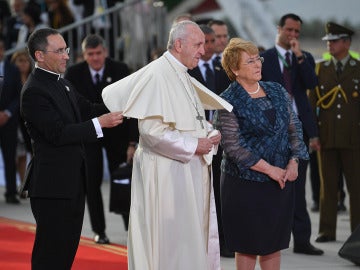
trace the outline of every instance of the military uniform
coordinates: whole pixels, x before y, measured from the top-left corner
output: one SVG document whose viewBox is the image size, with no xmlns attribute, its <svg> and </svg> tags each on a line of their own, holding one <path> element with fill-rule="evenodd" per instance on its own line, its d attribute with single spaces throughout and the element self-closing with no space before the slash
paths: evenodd
<svg viewBox="0 0 360 270">
<path fill-rule="evenodd" d="M 342 169 L 345 176 L 347 187 L 349 194 L 351 227 L 351 231 L 354 231 L 357 225 L 360 224 L 360 151 L 360 62 L 348 54 L 345 58 L 341 59 L 332 59 L 318 63 L 316 69 L 318 77 L 318 87 L 310 95 L 310 100 L 317 115 L 321 145 L 319 168 L 321 172 L 320 207 L 320 217 L 319 236 L 316 241 L 321 242 L 334 241 L 336 237 L 338 177 Z M 326 26 L 327 35 L 322 40 L 336 40 L 346 38 L 350 38 L 353 33 L 351 30 L 333 23 L 328 23 Z M 343 62 L 343 69 L 337 73 L 337 62 Z"/>
</svg>

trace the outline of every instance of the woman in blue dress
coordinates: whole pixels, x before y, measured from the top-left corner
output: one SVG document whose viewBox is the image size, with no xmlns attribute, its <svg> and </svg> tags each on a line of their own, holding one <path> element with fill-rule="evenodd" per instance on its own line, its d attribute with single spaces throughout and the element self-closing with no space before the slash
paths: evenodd
<svg viewBox="0 0 360 270">
<path fill-rule="evenodd" d="M 221 194 L 222 216 L 225 239 L 228 248 L 235 252 L 236 270 L 254 269 L 259 255 L 259 263 L 262 270 L 280 270 L 281 250 L 289 247 L 294 207 L 294 182 L 298 176 L 298 159 L 308 159 L 308 153 L 302 138 L 302 131 L 300 123 L 292 108 L 290 97 L 286 91 L 280 84 L 273 82 L 261 82 L 261 71 L 263 58 L 259 56 L 258 48 L 252 43 L 235 37 L 229 43 L 223 53 L 222 64 L 229 78 L 233 81 L 230 85 L 220 96 L 234 106 L 233 112 L 217 111 L 215 118 L 215 125 L 222 135 L 223 158 L 221 168 Z"/>
</svg>

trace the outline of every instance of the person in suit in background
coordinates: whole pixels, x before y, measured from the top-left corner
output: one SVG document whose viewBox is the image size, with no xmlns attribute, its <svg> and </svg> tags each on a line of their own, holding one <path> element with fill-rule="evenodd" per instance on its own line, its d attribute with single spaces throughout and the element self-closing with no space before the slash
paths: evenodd
<svg viewBox="0 0 360 270">
<path fill-rule="evenodd" d="M 188 73 L 212 91 L 218 95 L 229 86 L 230 80 L 223 69 L 215 66 L 213 63 L 213 56 L 215 52 L 215 41 L 216 39 L 214 30 L 210 26 L 204 25 L 199 25 L 200 28 L 205 36 L 204 53 L 199 61 L 198 66 L 188 71 Z M 234 257 L 234 252 L 230 252 L 226 247 L 223 233 L 221 217 L 220 192 L 220 168 L 222 156 L 222 150 L 219 145 L 218 153 L 213 158 L 212 169 L 213 167 L 213 184 L 217 214 L 218 228 L 219 232 L 220 252 L 221 256 L 226 257 Z M 207 120 L 212 122 L 214 111 L 209 110 L 205 111 Z"/>
<path fill-rule="evenodd" d="M 85 204 L 86 155 L 84 149 L 84 143 L 96 141 L 103 136 L 102 128 L 109 128 L 122 123 L 123 116 L 121 112 L 109 113 L 104 104 L 92 104 L 76 92 L 71 83 L 61 77 L 66 68 L 66 64 L 69 59 L 69 51 L 63 38 L 57 30 L 49 28 L 43 28 L 32 33 L 27 44 L 29 53 L 35 62 L 35 68 L 23 87 L 21 94 L 21 113 L 32 140 L 34 154 L 27 168 L 26 184 L 24 188 L 28 190 L 32 212 L 36 222 L 36 232 L 32 255 L 32 269 L 71 269 L 79 242 L 82 228 Z M 87 111 L 88 115 L 92 114 L 93 118 L 85 121 L 81 120 L 80 111 Z"/>
<path fill-rule="evenodd" d="M 317 64 L 316 68 L 318 79 L 318 84 L 315 91 L 311 93 L 309 97 L 313 108 L 317 113 L 321 146 L 319 167 L 321 171 L 320 208 L 319 234 L 315 242 L 328 242 L 336 240 L 336 230 L 339 175 L 343 172 L 349 195 L 351 233 L 360 225 L 360 183 L 359 179 L 360 171 L 360 100 L 360 83 L 359 79 L 360 69 L 360 62 L 349 54 L 352 38 L 354 31 L 344 26 L 329 21 L 325 26 L 326 34 L 322 39 L 326 41 L 332 59 L 323 61 Z"/>
<path fill-rule="evenodd" d="M 104 130 L 104 138 L 100 141 L 86 144 L 85 148 L 87 156 L 88 170 L 88 178 L 86 194 L 92 228 L 95 234 L 94 241 L 100 244 L 108 244 L 109 240 L 105 232 L 106 227 L 103 202 L 101 191 L 101 185 L 103 178 L 103 154 L 102 149 L 105 148 L 107 157 L 109 174 L 111 174 L 121 163 L 130 161 L 135 151 L 135 146 L 137 142 L 137 121 L 133 119 L 126 119 L 122 125 L 109 129 Z M 82 41 L 82 50 L 84 61 L 69 67 L 66 72 L 64 77 L 71 82 L 79 93 L 91 102 L 103 103 L 101 94 L 104 87 L 129 75 L 129 70 L 126 64 L 121 62 L 115 61 L 108 57 L 107 52 L 107 48 L 104 40 L 100 35 L 94 34 L 90 34 Z M 92 118 L 87 115 L 82 115 L 84 120 Z M 127 227 L 128 217 L 125 216 L 124 221 Z"/>
<path fill-rule="evenodd" d="M 77 6 L 83 6 L 83 13 L 81 17 L 86 18 L 93 15 L 97 15 L 103 13 L 105 10 L 114 6 L 118 3 L 125 0 L 73 0 L 73 4 Z M 112 58 L 114 55 L 114 50 L 116 49 L 114 45 L 115 44 L 113 36 L 110 31 L 113 23 L 113 17 L 111 13 L 109 16 L 109 20 L 105 19 L 104 21 L 101 17 L 92 21 L 92 28 L 91 33 L 99 33 L 103 36 L 109 35 L 110 40 L 108 45 L 109 47 L 109 54 Z"/>
<path fill-rule="evenodd" d="M 8 0 L 0 0 L 0 33 L 3 33 L 4 29 L 4 25 L 8 17 L 9 18 L 11 16 L 11 12 Z"/>
<path fill-rule="evenodd" d="M 221 64 L 222 54 L 229 41 L 229 37 L 228 28 L 225 22 L 221 20 L 210 20 L 207 25 L 214 31 L 215 35 L 215 40 L 214 53 L 212 57 L 212 62 L 215 72 L 221 79 L 216 80 L 217 86 L 216 84 L 217 93 L 219 94 L 228 87 L 231 82 L 225 72 Z M 222 149 L 220 144 L 219 149 L 213 160 L 213 167 L 214 179 L 213 183 L 214 187 L 214 192 L 217 211 L 220 248 L 221 256 L 226 257 L 234 257 L 234 252 L 230 252 L 226 246 L 224 238 L 221 214 L 220 186 L 220 168 L 222 157 Z"/>
<path fill-rule="evenodd" d="M 6 203 L 15 204 L 20 204 L 17 195 L 16 170 L 16 156 L 17 134 L 19 111 L 19 105 L 20 93 L 22 85 L 20 77 L 20 73 L 17 67 L 4 59 L 5 47 L 5 41 L 3 37 L 0 37 L 0 76 L 4 76 L 3 87 L 0 102 L 0 145 L 3 158 L 5 177 L 5 182 L 6 186 L 5 197 Z"/>
<path fill-rule="evenodd" d="M 221 63 L 222 53 L 227 45 L 229 41 L 229 37 L 228 28 L 225 22 L 221 20 L 212 20 L 207 24 L 214 30 L 216 39 L 215 42 L 215 52 L 213 56 L 213 60 L 215 65 L 221 67 Z"/>
<path fill-rule="evenodd" d="M 19 114 L 18 139 L 17 143 L 16 158 L 17 170 L 21 183 L 25 182 L 24 181 L 25 174 L 27 162 L 27 155 L 32 153 L 31 145 L 31 141 L 29 135 L 26 130 L 24 122 Z M 24 85 L 31 72 L 33 67 L 31 58 L 25 49 L 14 53 L 11 58 L 11 62 L 18 67 L 20 74 L 21 81 L 21 85 Z M 22 197 L 21 193 L 19 197 Z"/>
<path fill-rule="evenodd" d="M 5 43 L 6 49 L 11 49 L 15 47 L 17 43 L 18 35 L 20 28 L 23 24 L 22 17 L 22 13 L 26 3 L 25 0 L 11 0 L 10 3 L 11 8 L 12 12 L 12 16 L 7 19 L 5 25 L 4 34 L 6 42 Z"/>
<path fill-rule="evenodd" d="M 32 0 L 28 2 L 24 8 L 22 13 L 22 17 L 23 25 L 21 25 L 18 34 L 17 42 L 16 47 L 21 48 L 25 47 L 30 34 L 36 30 L 47 27 L 47 25 L 43 23 L 42 19 L 41 18 L 41 6 Z"/>
<path fill-rule="evenodd" d="M 279 22 L 276 42 L 275 46 L 259 54 L 264 58 L 264 63 L 262 69 L 262 81 L 274 81 L 280 83 L 288 92 L 291 98 L 294 110 L 297 114 L 302 124 L 304 141 L 308 145 L 310 140 L 310 146 L 315 150 L 319 148 L 319 144 L 317 127 L 307 95 L 307 89 L 313 89 L 316 85 L 317 81 L 315 71 L 315 64 L 313 56 L 309 53 L 301 50 L 300 43 L 298 39 L 300 34 L 302 21 L 300 17 L 292 13 L 283 15 Z M 310 243 L 311 231 L 311 223 L 307 207 L 305 193 L 306 173 L 308 162 L 307 160 L 300 159 L 298 177 L 296 181 L 296 189 L 294 219 L 292 230 L 294 241 L 294 252 L 311 255 L 322 255 L 323 251 L 315 247 Z"/>
</svg>

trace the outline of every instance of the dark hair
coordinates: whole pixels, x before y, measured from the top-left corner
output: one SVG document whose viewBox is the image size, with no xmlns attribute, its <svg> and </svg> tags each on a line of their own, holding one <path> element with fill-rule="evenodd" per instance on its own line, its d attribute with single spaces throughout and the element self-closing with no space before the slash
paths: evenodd
<svg viewBox="0 0 360 270">
<path fill-rule="evenodd" d="M 215 20 L 210 20 L 208 24 L 209 28 L 210 27 L 213 25 L 221 25 L 219 26 L 223 25 L 227 25 L 226 24 L 224 21 L 220 20 L 219 20 L 213 19 Z"/>
<path fill-rule="evenodd" d="M 32 2 L 34 1 L 29 1 L 29 3 L 27 3 L 23 10 L 23 13 L 31 17 L 34 22 L 35 26 L 36 25 L 42 22 L 41 17 L 41 8 L 39 4 Z"/>
<path fill-rule="evenodd" d="M 206 34 L 213 34 L 215 33 L 213 29 L 209 26 L 204 24 L 200 24 L 199 26 L 203 33 Z"/>
<path fill-rule="evenodd" d="M 279 25 L 281 27 L 283 27 L 285 24 L 285 22 L 288 18 L 293 19 L 293 20 L 298 21 L 302 24 L 303 22 L 299 16 L 295 14 L 291 13 L 289 13 L 284 15 L 280 18 Z"/>
<path fill-rule="evenodd" d="M 81 46 L 83 51 L 84 51 L 88 48 L 95 48 L 101 45 L 105 48 L 106 46 L 105 41 L 100 35 L 96 34 L 91 34 L 87 36 L 83 39 L 82 46 Z"/>
<path fill-rule="evenodd" d="M 61 33 L 54 29 L 50 28 L 43 28 L 33 32 L 28 39 L 27 48 L 30 55 L 34 61 L 37 61 L 35 57 L 35 52 L 38 51 L 45 51 L 47 46 L 48 46 L 48 42 L 47 37 L 51 35 L 61 35 L 59 34 Z"/>
</svg>

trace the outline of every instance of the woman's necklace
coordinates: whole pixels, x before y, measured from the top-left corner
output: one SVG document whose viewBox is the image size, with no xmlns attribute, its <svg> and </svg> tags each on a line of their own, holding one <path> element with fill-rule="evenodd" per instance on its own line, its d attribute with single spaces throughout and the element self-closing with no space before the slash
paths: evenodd
<svg viewBox="0 0 360 270">
<path fill-rule="evenodd" d="M 253 95 L 258 93 L 260 89 L 260 86 L 258 82 L 257 83 L 258 87 L 257 88 L 254 92 L 248 92 L 248 91 L 246 92 L 250 95 Z"/>
</svg>

